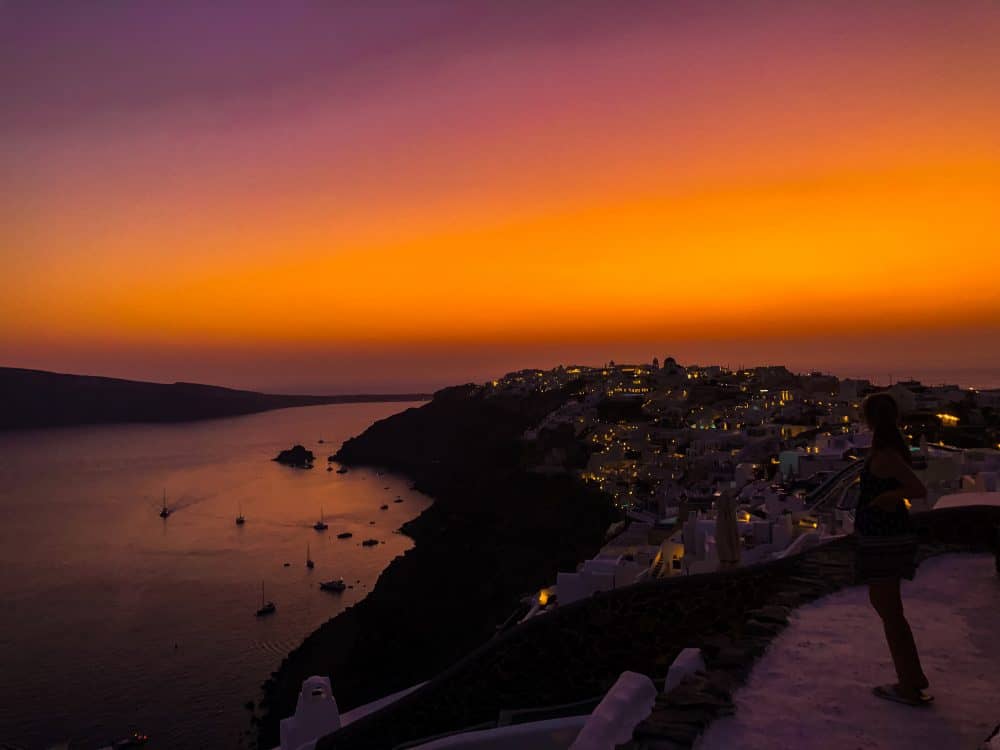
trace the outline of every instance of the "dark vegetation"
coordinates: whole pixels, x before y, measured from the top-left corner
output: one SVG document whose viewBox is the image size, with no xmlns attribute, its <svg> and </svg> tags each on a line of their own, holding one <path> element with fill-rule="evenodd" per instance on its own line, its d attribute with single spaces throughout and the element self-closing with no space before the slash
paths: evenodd
<svg viewBox="0 0 1000 750">
<path fill-rule="evenodd" d="M 528 470 L 521 435 L 570 396 L 568 392 L 489 398 L 476 386 L 463 386 L 440 391 L 431 402 L 375 423 L 365 433 L 346 442 L 335 458 L 342 463 L 377 465 L 411 476 L 417 488 L 433 496 L 435 503 L 402 529 L 416 541 L 415 547 L 391 563 L 367 598 L 322 626 L 289 655 L 265 686 L 259 737 L 262 748 L 277 745 L 278 720 L 293 713 L 301 681 L 312 674 L 330 675 L 340 708 L 347 709 L 430 678 L 494 636 L 498 627 L 515 611 L 522 596 L 552 582 L 559 570 L 570 570 L 599 549 L 606 529 L 617 517 L 607 496 L 585 487 L 566 474 L 541 475 Z"/>
<path fill-rule="evenodd" d="M 597 406 L 597 414 L 602 421 L 613 422 L 630 421 L 634 422 L 647 421 L 642 409 L 644 399 L 640 396 L 620 396 L 601 399 Z"/>
<path fill-rule="evenodd" d="M 164 384 L 90 376 L 73 375 L 14 368 L 0 368 L 0 429 L 19 429 L 105 423 L 149 422 L 162 423 L 235 416 L 282 408 L 334 403 L 423 400 L 427 396 L 420 394 L 325 396 L 275 395 L 189 383 Z"/>
<path fill-rule="evenodd" d="M 585 468 L 592 452 L 592 444 L 578 438 L 573 427 L 567 423 L 539 430 L 536 438 L 527 448 L 526 454 L 529 461 L 535 464 L 555 465 L 570 470 L 579 470 Z"/>
</svg>

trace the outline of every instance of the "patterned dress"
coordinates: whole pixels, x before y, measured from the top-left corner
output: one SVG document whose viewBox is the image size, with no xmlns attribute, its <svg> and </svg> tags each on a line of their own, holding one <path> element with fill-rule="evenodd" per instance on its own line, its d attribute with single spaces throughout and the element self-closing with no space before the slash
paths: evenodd
<svg viewBox="0 0 1000 750">
<path fill-rule="evenodd" d="M 895 510 L 885 511 L 871 504 L 881 493 L 902 487 L 900 481 L 892 477 L 879 477 L 872 473 L 866 462 L 860 476 L 859 500 L 855 516 L 855 529 L 857 540 L 856 574 L 858 583 L 901 578 L 913 579 L 915 572 L 916 539 L 910 515 L 904 503 L 900 502 Z"/>
</svg>

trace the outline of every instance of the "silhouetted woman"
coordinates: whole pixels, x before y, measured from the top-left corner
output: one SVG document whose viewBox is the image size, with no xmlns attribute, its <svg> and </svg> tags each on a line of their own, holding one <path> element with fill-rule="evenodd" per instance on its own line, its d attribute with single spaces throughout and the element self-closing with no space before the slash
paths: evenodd
<svg viewBox="0 0 1000 750">
<path fill-rule="evenodd" d="M 933 699 L 923 692 L 929 685 L 923 672 L 912 632 L 904 614 L 900 588 L 901 578 L 913 579 L 915 569 L 916 539 L 909 514 L 907 499 L 926 497 L 926 489 L 910 468 L 910 451 L 898 428 L 899 410 L 893 397 L 887 393 L 877 393 L 868 397 L 864 403 L 864 417 L 873 434 L 871 449 L 862 470 L 855 528 L 858 538 L 857 570 L 859 581 L 868 583 L 870 601 L 881 619 L 897 675 L 898 683 L 874 688 L 874 693 L 879 697 L 915 706 L 929 703 Z"/>
</svg>

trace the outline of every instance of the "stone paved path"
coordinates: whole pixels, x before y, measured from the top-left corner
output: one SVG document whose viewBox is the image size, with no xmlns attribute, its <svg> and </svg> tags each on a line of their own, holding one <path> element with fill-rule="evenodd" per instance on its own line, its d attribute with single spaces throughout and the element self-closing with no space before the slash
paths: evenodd
<svg viewBox="0 0 1000 750">
<path fill-rule="evenodd" d="M 868 604 L 866 588 L 850 587 L 798 608 L 789 617 L 790 625 L 773 640 L 764 656 L 754 665 L 747 684 L 734 693 L 735 714 L 715 719 L 694 745 L 700 750 L 867 749 L 949 748 L 976 750 L 1000 721 L 1000 579 L 994 569 L 994 557 L 986 554 L 949 554 L 924 561 L 914 582 L 904 582 L 904 602 L 936 700 L 930 709 L 915 709 L 878 700 L 869 693 L 872 685 L 894 681 L 892 666 L 877 617 Z"/>
</svg>

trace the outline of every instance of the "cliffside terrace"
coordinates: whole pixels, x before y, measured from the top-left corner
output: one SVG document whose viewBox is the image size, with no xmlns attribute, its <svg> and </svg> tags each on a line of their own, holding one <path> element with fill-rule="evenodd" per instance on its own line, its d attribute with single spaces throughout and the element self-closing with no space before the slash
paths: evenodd
<svg viewBox="0 0 1000 750">
<path fill-rule="evenodd" d="M 402 699 L 319 740 L 319 750 L 418 745 L 423 739 L 477 727 L 490 727 L 520 711 L 541 711 L 568 704 L 592 707 L 624 671 L 632 670 L 662 681 L 678 654 L 686 648 L 700 649 L 706 668 L 685 678 L 669 692 L 658 694 L 651 715 L 638 725 L 628 746 L 636 750 L 663 750 L 692 746 L 715 719 L 740 713 L 733 696 L 748 679 L 755 663 L 787 625 L 792 610 L 853 585 L 853 538 L 843 537 L 786 558 L 724 572 L 650 581 L 596 595 L 506 631 Z M 913 516 L 920 532 L 922 559 L 953 552 L 987 552 L 999 556 L 1000 506 L 978 506 L 931 511 Z M 816 686 L 838 679 L 835 674 L 815 674 Z M 962 591 L 954 593 L 955 607 L 961 607 Z"/>
</svg>

